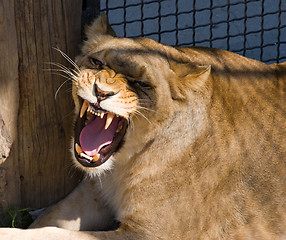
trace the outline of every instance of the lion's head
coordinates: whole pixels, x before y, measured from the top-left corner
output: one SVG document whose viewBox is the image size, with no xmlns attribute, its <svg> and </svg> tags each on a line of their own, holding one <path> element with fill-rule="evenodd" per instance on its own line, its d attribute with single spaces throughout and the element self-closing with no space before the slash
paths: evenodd
<svg viewBox="0 0 286 240">
<path fill-rule="evenodd" d="M 109 169 L 114 161 L 113 157 L 125 151 L 125 158 L 143 148 L 145 144 L 170 125 L 173 117 L 182 106 L 190 101 L 192 94 L 200 94 L 206 89 L 205 83 L 209 76 L 210 66 L 197 66 L 191 63 L 187 56 L 181 51 L 171 47 L 160 44 L 150 39 L 142 38 L 129 39 L 116 37 L 107 20 L 106 16 L 102 15 L 86 30 L 87 40 L 83 45 L 81 54 L 76 59 L 77 68 L 73 83 L 73 95 L 75 103 L 77 116 L 73 146 L 77 166 L 89 172 L 97 171 L 101 169 Z"/>
</svg>

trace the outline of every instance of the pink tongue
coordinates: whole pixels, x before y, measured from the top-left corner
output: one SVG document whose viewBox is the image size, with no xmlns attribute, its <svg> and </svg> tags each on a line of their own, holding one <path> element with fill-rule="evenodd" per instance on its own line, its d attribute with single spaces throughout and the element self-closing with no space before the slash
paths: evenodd
<svg viewBox="0 0 286 240">
<path fill-rule="evenodd" d="M 106 130 L 104 129 L 106 121 L 106 113 L 105 115 L 102 119 L 99 117 L 95 117 L 88 125 L 84 127 L 80 134 L 80 139 L 79 137 L 80 144 L 83 150 L 87 155 L 92 156 L 96 155 L 103 147 L 110 144 L 113 140 L 120 119 L 119 117 L 115 117 L 110 125 Z"/>
</svg>

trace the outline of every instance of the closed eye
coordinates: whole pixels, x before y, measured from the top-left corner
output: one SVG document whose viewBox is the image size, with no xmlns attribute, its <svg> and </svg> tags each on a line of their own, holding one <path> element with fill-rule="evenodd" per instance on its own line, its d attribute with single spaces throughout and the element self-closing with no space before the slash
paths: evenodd
<svg viewBox="0 0 286 240">
<path fill-rule="evenodd" d="M 145 82 L 141 81 L 137 81 L 139 80 L 133 82 L 142 88 L 147 89 L 151 89 L 151 86 Z"/>
<path fill-rule="evenodd" d="M 89 61 L 92 65 L 100 67 L 100 68 L 103 67 L 104 64 L 99 60 L 95 58 L 91 57 L 90 56 Z"/>
</svg>

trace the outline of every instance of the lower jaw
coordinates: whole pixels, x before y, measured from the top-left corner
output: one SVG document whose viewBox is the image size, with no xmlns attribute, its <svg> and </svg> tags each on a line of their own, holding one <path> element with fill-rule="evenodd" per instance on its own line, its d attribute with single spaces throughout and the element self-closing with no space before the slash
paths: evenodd
<svg viewBox="0 0 286 240">
<path fill-rule="evenodd" d="M 98 167 L 99 166 L 106 162 L 111 157 L 112 153 L 111 154 L 103 155 L 105 156 L 100 156 L 98 160 L 96 161 L 91 161 L 83 157 L 80 157 L 74 149 L 74 153 L 77 160 L 82 166 L 90 168 Z"/>
</svg>

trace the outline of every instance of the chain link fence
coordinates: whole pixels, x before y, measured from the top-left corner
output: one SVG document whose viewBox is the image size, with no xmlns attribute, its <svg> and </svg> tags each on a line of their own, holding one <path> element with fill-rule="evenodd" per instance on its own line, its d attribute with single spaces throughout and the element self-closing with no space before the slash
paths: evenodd
<svg viewBox="0 0 286 240">
<path fill-rule="evenodd" d="M 286 57 L 286 0 L 160 0 L 156 1 L 152 0 L 100 0 L 100 10 L 108 15 L 111 24 L 118 36 L 127 37 L 134 37 L 143 36 L 151 38 L 165 44 L 179 46 L 203 46 L 225 49 L 252 58 L 268 63 L 279 62 L 285 61 Z"/>
</svg>

